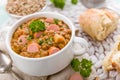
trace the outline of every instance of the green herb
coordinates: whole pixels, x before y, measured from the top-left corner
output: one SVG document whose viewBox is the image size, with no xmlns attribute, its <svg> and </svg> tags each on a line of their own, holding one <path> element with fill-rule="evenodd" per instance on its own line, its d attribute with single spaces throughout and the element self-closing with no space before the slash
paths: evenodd
<svg viewBox="0 0 120 80">
<path fill-rule="evenodd" d="M 86 59 L 82 59 L 82 61 L 80 61 L 76 58 L 72 60 L 71 65 L 74 70 L 80 72 L 81 75 L 86 78 L 87 77 L 89 77 L 91 72 L 92 72 L 91 68 L 93 64 L 91 63 L 93 62 Z"/>
<path fill-rule="evenodd" d="M 45 36 L 44 32 L 42 35 L 43 36 Z"/>
<path fill-rule="evenodd" d="M 73 59 L 71 63 L 72 68 L 76 71 L 80 71 L 79 70 L 80 61 L 77 59 Z"/>
<path fill-rule="evenodd" d="M 20 29 L 22 29 L 22 25 L 20 25 Z"/>
<path fill-rule="evenodd" d="M 50 45 L 53 44 L 53 39 L 54 38 L 50 37 L 46 39 L 45 38 L 45 42 Z"/>
<path fill-rule="evenodd" d="M 54 6 L 58 8 L 63 9 L 65 5 L 65 0 L 50 0 L 54 5 Z"/>
<path fill-rule="evenodd" d="M 71 0 L 72 5 L 73 4 L 77 4 L 78 2 L 78 0 Z"/>
<path fill-rule="evenodd" d="M 49 41 L 53 41 L 53 38 L 51 37 L 50 36 Z"/>
<path fill-rule="evenodd" d="M 33 39 L 33 36 L 31 35 L 30 34 L 27 38 L 27 40 L 29 40 Z"/>
<path fill-rule="evenodd" d="M 53 38 L 51 37 L 49 38 L 48 38 L 47 42 L 49 45 L 53 44 Z"/>
<path fill-rule="evenodd" d="M 59 23 L 59 20 L 58 19 L 54 19 L 54 23 L 57 24 Z"/>
<path fill-rule="evenodd" d="M 21 42 L 22 42 L 21 38 L 20 41 Z"/>
<path fill-rule="evenodd" d="M 42 45 L 44 41 L 42 39 L 41 41 L 40 39 L 39 44 Z"/>
<path fill-rule="evenodd" d="M 90 61 L 86 59 L 82 59 L 80 66 L 81 67 L 80 70 L 80 74 L 84 77 L 89 77 L 90 74 L 92 70 L 91 69 L 92 65 L 92 61 Z"/>
<path fill-rule="evenodd" d="M 35 20 L 31 22 L 29 26 L 29 28 L 30 28 L 32 32 L 37 32 L 45 30 L 45 26 L 44 22 L 43 22 L 39 20 Z"/>
</svg>

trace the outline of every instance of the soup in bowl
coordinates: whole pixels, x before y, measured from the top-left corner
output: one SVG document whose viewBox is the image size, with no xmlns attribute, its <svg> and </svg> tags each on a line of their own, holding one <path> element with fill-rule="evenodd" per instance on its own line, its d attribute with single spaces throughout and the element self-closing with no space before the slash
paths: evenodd
<svg viewBox="0 0 120 80">
<path fill-rule="evenodd" d="M 88 46 L 87 41 L 82 38 L 78 37 L 75 37 L 75 28 L 72 22 L 66 17 L 62 15 L 57 13 L 47 12 L 39 12 L 41 13 L 32 14 L 24 17 L 19 20 L 12 25 L 12 27 L 9 31 L 7 35 L 6 41 L 6 45 L 9 52 L 9 54 L 12 59 L 15 66 L 20 70 L 25 73 L 29 75 L 36 76 L 45 76 L 53 74 L 58 72 L 65 68 L 65 67 L 69 65 L 74 56 L 74 54 L 79 54 L 84 53 L 87 47 Z M 74 43 L 79 44 L 83 46 L 85 46 L 86 47 L 82 49 L 82 48 L 75 50 L 74 46 Z"/>
<path fill-rule="evenodd" d="M 65 47 L 65 46 L 69 41 L 71 37 L 71 31 L 67 24 L 65 23 L 61 20 L 55 19 L 57 18 L 45 17 L 41 17 L 39 18 L 34 18 L 30 20 L 29 20 L 26 22 L 17 27 L 16 31 L 13 34 L 11 41 L 11 46 L 14 51 L 18 54 L 25 57 L 36 58 L 48 56 L 53 54 L 57 52 L 63 48 Z"/>
</svg>

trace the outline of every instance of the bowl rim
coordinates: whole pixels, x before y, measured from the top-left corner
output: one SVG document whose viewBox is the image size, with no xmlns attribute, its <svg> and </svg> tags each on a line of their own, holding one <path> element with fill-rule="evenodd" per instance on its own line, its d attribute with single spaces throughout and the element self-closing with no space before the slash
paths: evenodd
<svg viewBox="0 0 120 80">
<path fill-rule="evenodd" d="M 36 11 L 36 12 L 29 14 L 23 16 L 17 15 L 16 14 L 12 14 L 10 13 L 6 10 L 6 6 L 5 7 L 6 12 L 10 16 L 14 18 L 20 19 L 21 18 L 29 15 L 28 15 L 35 14 L 35 13 L 38 13 L 44 11 L 46 8 L 49 5 L 47 4 L 47 0 L 46 0 L 44 7 L 41 8 L 39 11 Z M 7 5 L 7 4 L 6 5 Z"/>
<path fill-rule="evenodd" d="M 58 55 L 61 55 L 61 53 L 64 53 L 62 52 L 66 50 L 69 45 L 70 47 L 70 45 L 73 41 L 73 39 L 75 35 L 75 28 L 73 24 L 68 18 L 61 14 L 53 12 L 41 12 L 39 13 L 31 14 L 26 16 L 22 18 L 16 22 L 14 23 L 16 24 L 13 24 L 11 29 L 9 31 L 5 42 L 6 44 L 6 46 L 8 50 L 10 55 L 14 55 L 14 56 L 25 60 L 29 60 L 36 61 L 49 59 Z M 56 15 L 62 17 L 62 21 L 64 19 L 68 22 L 65 24 L 70 25 L 71 25 L 72 30 L 71 28 L 71 30 L 72 32 L 70 40 L 64 48 L 63 48 L 59 51 L 54 54 L 48 56 L 37 58 L 31 58 L 22 56 L 18 54 L 12 50 L 10 42 L 13 34 L 15 32 L 12 32 L 12 30 L 15 26 L 16 28 L 15 27 L 14 31 L 18 28 L 14 25 L 16 25 L 24 20 L 28 20 L 30 18 L 31 19 L 33 19 L 29 17 L 32 17 L 37 18 L 34 16 L 38 15 L 39 16 L 43 14 L 44 15 L 45 14 Z M 72 52 L 71 54 L 73 54 Z"/>
</svg>

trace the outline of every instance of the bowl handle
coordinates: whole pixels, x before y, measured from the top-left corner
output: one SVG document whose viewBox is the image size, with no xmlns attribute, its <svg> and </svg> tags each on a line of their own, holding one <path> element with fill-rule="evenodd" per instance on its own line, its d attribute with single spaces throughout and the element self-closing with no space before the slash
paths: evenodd
<svg viewBox="0 0 120 80">
<path fill-rule="evenodd" d="M 73 44 L 73 51 L 75 55 L 80 55 L 86 52 L 88 48 L 88 43 L 85 39 L 78 37 L 74 37 Z"/>
</svg>

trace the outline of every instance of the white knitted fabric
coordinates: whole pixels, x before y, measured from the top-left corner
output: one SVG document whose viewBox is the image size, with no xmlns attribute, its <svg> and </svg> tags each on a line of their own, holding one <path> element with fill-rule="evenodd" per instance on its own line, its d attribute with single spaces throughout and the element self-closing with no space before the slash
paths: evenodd
<svg viewBox="0 0 120 80">
<path fill-rule="evenodd" d="M 96 76 L 97 78 L 98 76 L 98 80 L 120 80 L 120 74 L 118 72 L 114 71 L 106 72 L 102 69 L 102 64 L 101 66 L 102 61 L 106 55 L 107 54 L 108 54 L 115 41 L 115 37 L 119 34 L 120 34 L 120 27 L 119 25 L 117 30 L 116 30 L 103 41 L 101 42 L 93 41 L 87 34 L 82 31 L 80 27 L 78 22 L 79 16 L 82 12 L 86 10 L 86 9 L 80 2 L 76 5 L 72 5 L 70 2 L 70 0 L 68 0 L 67 4 L 66 5 L 63 10 L 59 9 L 54 7 L 53 5 L 49 4 L 45 10 L 46 11 L 58 12 L 59 13 L 64 15 L 70 19 L 74 24 L 76 28 L 79 28 L 79 31 L 77 35 L 78 36 L 82 37 L 87 40 L 89 44 L 89 48 L 87 52 L 82 55 L 78 56 L 75 56 L 79 59 L 86 58 L 92 60 L 93 64 L 94 64 L 92 68 L 93 68 L 91 76 L 86 80 L 94 80 Z M 53 75 L 48 76 L 44 77 L 35 77 L 27 75 L 18 70 L 16 67 L 13 67 L 13 70 L 19 74 L 20 76 L 24 78 L 24 80 L 68 80 L 69 78 L 74 72 L 70 66 L 67 67 L 63 70 L 60 72 Z M 0 80 L 15 80 L 13 76 L 12 77 L 10 73 L 5 73 L 7 74 L 0 74 Z M 18 20 L 16 19 L 12 18 L 6 22 L 3 26 L 2 28 L 7 27 L 5 26 L 10 26 L 16 21 Z M 111 5 L 117 9 L 119 9 L 120 11 L 119 7 L 117 7 L 111 4 L 115 3 L 115 0 L 106 0 L 106 2 L 102 5 L 104 6 Z M 4 40 L 0 41 L 0 49 L 6 52 L 7 54 L 7 51 L 5 47 Z M 1 37 L 2 36 L 4 36 L 0 34 L 0 39 Z"/>
</svg>

